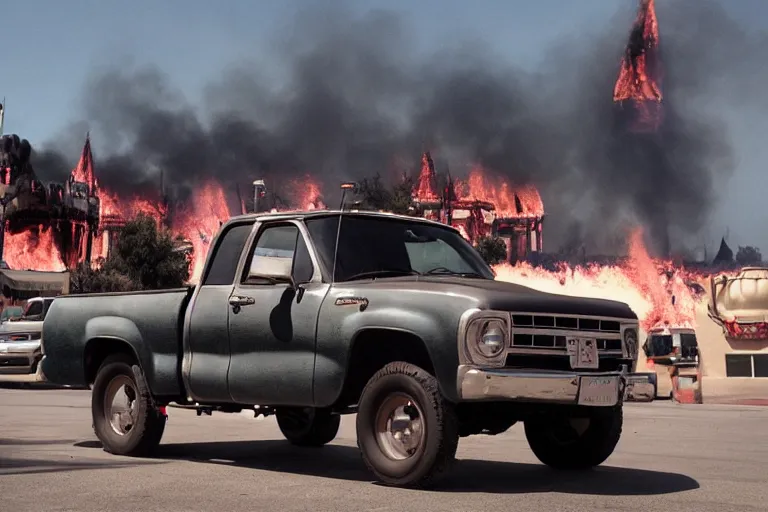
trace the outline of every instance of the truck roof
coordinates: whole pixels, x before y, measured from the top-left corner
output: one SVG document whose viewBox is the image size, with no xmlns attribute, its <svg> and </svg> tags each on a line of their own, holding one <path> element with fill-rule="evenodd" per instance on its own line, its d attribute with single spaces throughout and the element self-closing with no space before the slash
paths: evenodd
<svg viewBox="0 0 768 512">
<path fill-rule="evenodd" d="M 412 222 L 437 226 L 459 232 L 457 229 L 452 226 L 436 221 L 425 219 L 421 217 L 416 217 L 386 212 L 363 210 L 329 210 L 317 210 L 295 211 L 254 213 L 235 216 L 229 219 L 228 223 L 240 220 L 257 220 L 261 219 L 272 220 L 294 220 L 339 215 L 343 213 L 346 216 L 397 219 Z"/>
</svg>

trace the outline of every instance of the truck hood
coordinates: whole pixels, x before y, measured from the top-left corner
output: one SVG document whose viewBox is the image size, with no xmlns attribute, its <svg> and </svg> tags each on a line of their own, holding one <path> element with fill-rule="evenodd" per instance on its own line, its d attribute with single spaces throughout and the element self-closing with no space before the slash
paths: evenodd
<svg viewBox="0 0 768 512">
<path fill-rule="evenodd" d="M 4 321 L 0 326 L 0 334 L 11 333 L 19 333 L 40 332 L 42 331 L 43 321 Z"/>
<path fill-rule="evenodd" d="M 363 295 L 367 289 L 373 292 L 387 292 L 398 293 L 406 291 L 412 294 L 422 292 L 426 294 L 440 293 L 451 294 L 473 300 L 479 308 L 518 312 L 547 313 L 566 315 L 584 315 L 636 320 L 637 316 L 627 304 L 618 301 L 561 295 L 543 292 L 517 284 L 494 280 L 467 278 L 448 276 L 409 276 L 395 278 L 379 279 L 369 282 L 356 282 L 354 288 Z M 344 283 L 345 287 L 353 283 Z"/>
</svg>

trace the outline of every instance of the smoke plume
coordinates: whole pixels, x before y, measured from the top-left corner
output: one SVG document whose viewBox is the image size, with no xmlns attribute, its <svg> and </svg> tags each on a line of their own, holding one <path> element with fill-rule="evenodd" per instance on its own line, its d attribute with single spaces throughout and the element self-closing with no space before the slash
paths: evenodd
<svg viewBox="0 0 768 512">
<path fill-rule="evenodd" d="M 584 34 L 575 41 L 554 48 L 540 69 L 525 72 L 479 46 L 458 45 L 434 55 L 419 55 L 409 36 L 413 28 L 394 13 L 375 12 L 360 16 L 338 9 L 305 12 L 294 20 L 296 26 L 276 41 L 274 73 L 238 64 L 209 84 L 204 108 L 183 98 L 161 71 L 150 67 L 120 67 L 96 70 L 87 82 L 83 96 L 83 120 L 91 132 L 96 150 L 96 173 L 101 184 L 122 195 L 157 191 L 162 168 L 165 183 L 184 193 L 201 180 L 212 176 L 227 186 L 247 187 L 254 178 L 266 178 L 273 189 L 308 173 L 324 184 L 327 197 L 335 194 L 338 181 L 379 174 L 393 181 L 405 170 L 416 170 L 422 149 L 430 149 L 439 170 L 462 176 L 474 163 L 517 184 L 533 183 L 540 189 L 549 215 L 546 239 L 550 251 L 578 231 L 591 251 L 616 251 L 616 235 L 634 221 L 643 224 L 657 251 L 669 249 L 669 232 L 694 233 L 705 224 L 716 197 L 714 190 L 735 167 L 725 128 L 713 113 L 713 105 L 750 95 L 764 109 L 768 96 L 755 73 L 765 72 L 758 43 L 715 4 L 700 0 L 663 3 L 658 6 L 661 58 L 664 69 L 664 124 L 656 134 L 629 134 L 612 100 L 613 85 L 635 13 L 621 11 L 605 34 Z M 60 140 L 35 155 L 35 167 L 43 179 L 65 178 L 83 140 L 63 147 Z"/>
</svg>

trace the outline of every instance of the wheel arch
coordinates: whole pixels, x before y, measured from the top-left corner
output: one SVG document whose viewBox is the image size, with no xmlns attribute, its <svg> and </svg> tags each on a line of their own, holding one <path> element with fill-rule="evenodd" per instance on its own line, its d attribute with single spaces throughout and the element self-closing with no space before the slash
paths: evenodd
<svg viewBox="0 0 768 512">
<path fill-rule="evenodd" d="M 140 366 L 142 365 L 139 355 L 135 348 L 131 343 L 124 339 L 119 337 L 102 335 L 91 338 L 87 341 L 84 348 L 83 359 L 84 376 L 86 384 L 92 385 L 94 382 L 99 369 L 105 360 L 110 356 L 117 354 L 123 354 L 131 358 L 134 362 Z"/>
<path fill-rule="evenodd" d="M 356 404 L 368 380 L 379 370 L 389 363 L 396 361 L 401 361 L 410 363 L 420 367 L 431 374 L 435 374 L 434 363 L 427 344 L 424 339 L 411 330 L 394 327 L 366 327 L 356 332 L 351 341 L 347 362 L 347 369 L 342 389 L 335 405 L 339 407 Z"/>
</svg>

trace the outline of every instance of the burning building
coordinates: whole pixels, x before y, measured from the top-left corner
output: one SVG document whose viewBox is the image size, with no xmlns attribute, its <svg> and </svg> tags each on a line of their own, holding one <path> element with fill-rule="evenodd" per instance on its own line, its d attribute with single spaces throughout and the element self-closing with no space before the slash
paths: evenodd
<svg viewBox="0 0 768 512">
<path fill-rule="evenodd" d="M 28 141 L 13 134 L 3 136 L 0 151 L 0 201 L 2 224 L 0 231 L 0 254 L 13 269 L 62 270 L 90 257 L 91 242 L 98 228 L 100 204 L 91 167 L 79 165 L 65 183 L 43 184 L 37 177 L 30 161 L 31 147 Z M 16 245 L 35 248 L 41 247 L 49 250 L 29 251 L 23 249 L 8 251 Z M 87 140 L 83 153 L 90 152 L 90 144 Z"/>
<path fill-rule="evenodd" d="M 66 182 L 44 184 L 37 177 L 32 165 L 30 142 L 15 135 L 4 135 L 0 149 L 0 202 L 3 229 L 0 229 L 0 255 L 10 268 L 58 271 L 73 268 L 82 262 L 88 262 L 107 255 L 116 238 L 115 234 L 125 225 L 126 221 L 141 212 L 148 213 L 159 220 L 165 220 L 168 206 L 164 201 L 154 202 L 138 198 L 126 206 L 115 196 L 100 188 L 95 173 L 90 137 L 87 136 L 78 162 Z"/>
<path fill-rule="evenodd" d="M 480 167 L 473 169 L 466 181 L 454 180 L 448 172 L 443 180 L 445 186 L 439 187 L 440 178 L 436 173 L 433 160 L 429 152 L 422 154 L 421 170 L 413 194 L 413 207 L 416 213 L 430 219 L 446 223 L 458 228 L 467 239 L 473 243 L 486 236 L 497 236 L 506 240 L 508 259 L 511 264 L 529 259 L 543 250 L 542 235 L 544 212 L 543 203 L 537 189 L 531 185 L 514 188 L 505 182 L 488 178 Z"/>
<path fill-rule="evenodd" d="M 654 0 L 641 0 L 636 20 L 633 25 L 621 63 L 618 77 L 614 87 L 613 100 L 631 115 L 631 129 L 637 132 L 655 132 L 663 121 L 661 81 L 662 77 L 661 62 L 659 56 L 659 29 L 655 9 Z"/>
</svg>

